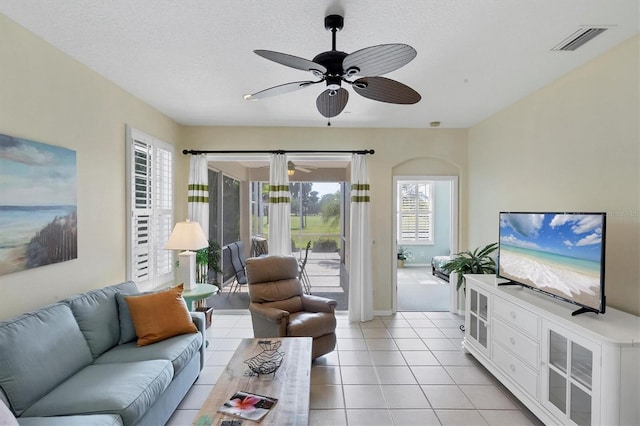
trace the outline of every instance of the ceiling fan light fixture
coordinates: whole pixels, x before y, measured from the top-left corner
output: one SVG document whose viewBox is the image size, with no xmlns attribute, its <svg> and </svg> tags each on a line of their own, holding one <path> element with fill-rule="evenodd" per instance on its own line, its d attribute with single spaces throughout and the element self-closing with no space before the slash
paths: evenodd
<svg viewBox="0 0 640 426">
<path fill-rule="evenodd" d="M 359 89 L 365 89 L 368 87 L 368 83 L 365 81 L 360 80 L 353 83 L 353 86 Z"/>
<path fill-rule="evenodd" d="M 295 173 L 295 166 L 293 162 L 292 161 L 288 161 L 287 167 L 287 175 L 290 177 L 294 175 Z"/>
<path fill-rule="evenodd" d="M 346 71 L 346 77 L 351 77 L 360 72 L 360 69 L 357 67 L 352 67 L 347 70 Z"/>
</svg>

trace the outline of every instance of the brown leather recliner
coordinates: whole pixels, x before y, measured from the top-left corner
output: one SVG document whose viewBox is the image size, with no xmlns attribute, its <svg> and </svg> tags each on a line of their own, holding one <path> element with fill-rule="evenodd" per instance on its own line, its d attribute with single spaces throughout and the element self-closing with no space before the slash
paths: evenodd
<svg viewBox="0 0 640 426">
<path fill-rule="evenodd" d="M 255 337 L 313 337 L 312 358 L 314 359 L 334 350 L 336 343 L 335 327 L 336 329 L 335 307 L 337 303 L 335 300 L 304 294 L 298 277 L 299 273 L 297 259 L 292 256 L 268 256 L 259 258 L 249 258 L 246 262 L 246 268 L 250 300 L 249 309 L 251 313 L 254 333 Z"/>
</svg>

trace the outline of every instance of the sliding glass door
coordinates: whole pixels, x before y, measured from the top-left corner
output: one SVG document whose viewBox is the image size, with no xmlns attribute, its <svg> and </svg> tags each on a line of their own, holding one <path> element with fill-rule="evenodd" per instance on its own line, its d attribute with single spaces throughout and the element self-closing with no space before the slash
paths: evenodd
<svg viewBox="0 0 640 426">
<path fill-rule="evenodd" d="M 209 218 L 209 240 L 214 241 L 221 247 L 241 239 L 240 228 L 240 181 L 237 180 L 220 172 L 209 169 L 209 207 L 210 211 Z M 234 273 L 228 259 L 222 256 L 223 283 L 232 277 Z"/>
</svg>

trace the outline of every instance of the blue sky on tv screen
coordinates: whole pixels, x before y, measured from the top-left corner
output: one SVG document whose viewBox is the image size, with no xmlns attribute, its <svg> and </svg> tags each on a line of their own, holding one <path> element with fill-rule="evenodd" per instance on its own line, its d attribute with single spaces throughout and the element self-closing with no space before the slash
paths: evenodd
<svg viewBox="0 0 640 426">
<path fill-rule="evenodd" d="M 549 214 L 527 213 L 500 213 L 500 244 L 575 258 L 599 262 L 602 248 L 603 214 Z"/>
</svg>

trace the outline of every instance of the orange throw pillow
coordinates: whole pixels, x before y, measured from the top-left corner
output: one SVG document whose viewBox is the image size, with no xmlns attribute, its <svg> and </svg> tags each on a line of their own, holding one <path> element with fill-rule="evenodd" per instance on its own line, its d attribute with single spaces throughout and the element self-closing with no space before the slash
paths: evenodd
<svg viewBox="0 0 640 426">
<path fill-rule="evenodd" d="M 183 290 L 183 284 L 166 290 L 150 294 L 125 296 L 136 333 L 138 347 L 164 340 L 177 335 L 198 332 L 182 296 Z"/>
</svg>

